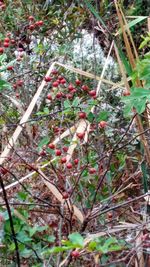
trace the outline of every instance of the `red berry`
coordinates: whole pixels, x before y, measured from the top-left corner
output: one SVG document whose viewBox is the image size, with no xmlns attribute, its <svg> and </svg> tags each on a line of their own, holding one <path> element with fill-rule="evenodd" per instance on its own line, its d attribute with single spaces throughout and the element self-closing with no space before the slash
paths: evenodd
<svg viewBox="0 0 150 267">
<path fill-rule="evenodd" d="M 15 40 L 13 38 L 11 41 L 11 44 L 15 44 Z"/>
<path fill-rule="evenodd" d="M 55 149 L 55 145 L 53 143 L 49 143 L 51 144 L 48 144 L 48 147 L 51 149 Z"/>
<path fill-rule="evenodd" d="M 10 41 L 10 39 L 9 38 L 5 38 L 4 41 L 4 42 L 9 43 Z"/>
<path fill-rule="evenodd" d="M 77 250 L 71 252 L 71 256 L 74 258 L 78 258 L 80 255 L 79 251 L 75 251 Z"/>
<path fill-rule="evenodd" d="M 112 215 L 113 216 L 111 212 L 110 211 L 107 215 L 108 219 L 112 219 Z"/>
<path fill-rule="evenodd" d="M 40 153 L 40 156 L 45 156 L 46 154 L 46 153 L 43 149 Z"/>
<path fill-rule="evenodd" d="M 76 85 L 80 85 L 81 83 L 81 81 L 79 80 L 77 80 L 75 81 Z"/>
<path fill-rule="evenodd" d="M 73 165 L 72 167 L 72 163 L 68 162 L 66 166 L 68 169 L 72 169 Z"/>
<path fill-rule="evenodd" d="M 0 167 L 0 173 L 3 175 L 5 175 L 8 171 L 6 168 L 2 167 Z"/>
<path fill-rule="evenodd" d="M 23 84 L 24 83 L 23 80 L 18 80 L 17 83 L 17 85 L 21 87 Z"/>
<path fill-rule="evenodd" d="M 61 158 L 61 162 L 62 164 L 66 163 L 67 160 L 66 157 L 62 157 L 64 158 Z"/>
<path fill-rule="evenodd" d="M 13 70 L 13 66 L 9 66 L 8 65 L 7 70 Z"/>
<path fill-rule="evenodd" d="M 60 156 L 62 154 L 61 150 L 57 149 L 55 152 L 56 157 L 57 156 Z"/>
<path fill-rule="evenodd" d="M 89 171 L 90 174 L 95 174 L 96 173 L 96 169 L 94 168 L 90 168 Z"/>
<path fill-rule="evenodd" d="M 60 75 L 58 77 L 59 81 L 60 80 L 64 79 L 64 77 Z"/>
<path fill-rule="evenodd" d="M 55 127 L 54 130 L 55 133 L 59 133 L 60 131 L 59 127 Z"/>
<path fill-rule="evenodd" d="M 129 96 L 130 95 L 130 91 L 129 90 L 125 90 L 123 93 L 124 96 Z"/>
<path fill-rule="evenodd" d="M 29 16 L 28 19 L 28 20 L 33 21 L 34 19 L 34 17 L 33 16 Z"/>
<path fill-rule="evenodd" d="M 0 7 L 1 9 L 5 9 L 6 7 L 5 3 L 4 5 L 3 3 Z"/>
<path fill-rule="evenodd" d="M 5 42 L 4 42 L 3 46 L 6 48 L 8 48 L 9 47 L 9 43 Z"/>
<path fill-rule="evenodd" d="M 56 95 L 56 99 L 57 97 L 58 99 L 62 97 L 62 93 L 60 92 L 59 91 Z"/>
<path fill-rule="evenodd" d="M 62 196 L 64 200 L 65 199 L 68 199 L 69 195 L 67 192 L 63 192 Z"/>
<path fill-rule="evenodd" d="M 47 98 L 48 100 L 52 100 L 52 96 L 49 94 L 48 93 Z"/>
<path fill-rule="evenodd" d="M 2 214 L 0 214 L 0 222 L 3 222 L 4 220 L 4 218 Z"/>
<path fill-rule="evenodd" d="M 42 26 L 43 25 L 43 21 L 41 20 L 39 21 L 37 21 L 36 24 L 38 26 Z"/>
<path fill-rule="evenodd" d="M 52 79 L 53 78 L 49 76 L 45 76 L 44 79 L 46 82 L 50 82 Z"/>
<path fill-rule="evenodd" d="M 89 90 L 89 87 L 87 85 L 83 85 L 82 88 L 82 90 L 87 91 Z"/>
<path fill-rule="evenodd" d="M 71 92 L 72 94 L 76 93 L 77 90 L 74 88 Z"/>
<path fill-rule="evenodd" d="M 15 90 L 17 89 L 17 84 L 13 84 L 14 91 Z"/>
<path fill-rule="evenodd" d="M 66 82 L 66 80 L 64 78 L 60 80 L 60 84 L 65 84 Z"/>
<path fill-rule="evenodd" d="M 53 69 L 51 73 L 54 75 L 57 75 L 58 73 L 59 72 L 55 69 Z"/>
<path fill-rule="evenodd" d="M 63 147 L 63 151 L 66 152 L 68 151 L 68 147 L 64 146 L 66 147 Z"/>
<path fill-rule="evenodd" d="M 83 139 L 85 135 L 84 131 L 83 133 L 77 133 L 77 137 L 80 139 Z"/>
<path fill-rule="evenodd" d="M 4 48 L 0 47 L 0 53 L 2 54 L 4 52 Z"/>
<path fill-rule="evenodd" d="M 35 25 L 34 24 L 30 24 L 32 25 L 29 25 L 28 29 L 29 27 L 29 31 L 30 29 L 31 31 L 35 29 Z"/>
<path fill-rule="evenodd" d="M 73 85 L 71 83 L 68 87 L 68 89 L 70 92 L 75 89 Z"/>
<path fill-rule="evenodd" d="M 66 98 L 71 99 L 73 98 L 73 95 L 71 94 L 66 94 Z"/>
<path fill-rule="evenodd" d="M 19 98 L 20 94 L 19 96 L 19 93 L 16 93 L 16 98 Z"/>
<path fill-rule="evenodd" d="M 79 112 L 78 115 L 80 119 L 85 119 L 86 117 L 86 113 L 84 112 Z"/>
<path fill-rule="evenodd" d="M 105 128 L 107 126 L 107 122 L 105 121 L 101 121 L 99 124 L 100 129 L 101 128 Z"/>
<path fill-rule="evenodd" d="M 54 82 L 53 82 L 52 86 L 54 87 L 58 87 L 59 83 L 56 81 Z"/>
<path fill-rule="evenodd" d="M 74 162 L 76 165 L 79 163 L 79 159 L 75 159 Z"/>
<path fill-rule="evenodd" d="M 96 97 L 96 90 L 91 90 L 90 92 L 89 90 L 89 95 L 94 97 L 95 95 Z"/>
</svg>

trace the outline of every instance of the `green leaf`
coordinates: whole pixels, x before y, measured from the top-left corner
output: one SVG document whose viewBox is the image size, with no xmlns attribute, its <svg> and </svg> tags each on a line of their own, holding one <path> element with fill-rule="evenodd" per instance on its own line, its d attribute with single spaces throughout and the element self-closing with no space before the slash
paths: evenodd
<svg viewBox="0 0 150 267">
<path fill-rule="evenodd" d="M 131 96 L 140 97 L 146 96 L 150 95 L 150 90 L 145 89 L 141 87 L 141 88 L 132 87 L 131 90 Z M 131 97 L 129 96 L 125 97 L 127 98 Z"/>
<path fill-rule="evenodd" d="M 143 180 L 144 192 L 145 193 L 149 192 L 148 191 L 148 173 L 146 168 L 146 164 L 144 160 L 141 164 L 141 170 L 143 175 L 143 179 L 141 180 Z"/>
<path fill-rule="evenodd" d="M 139 49 L 143 49 L 148 43 L 149 41 L 150 43 L 150 37 L 146 36 L 148 37 L 145 37 L 143 41 L 141 43 L 139 47 Z"/>
<path fill-rule="evenodd" d="M 51 243 L 53 243 L 55 240 L 56 239 L 55 236 L 51 235 L 47 237 L 47 241 Z"/>
<path fill-rule="evenodd" d="M 49 142 L 49 137 L 47 136 L 45 136 L 40 142 L 38 145 L 38 150 L 41 150 L 43 146 L 48 144 Z"/>
<path fill-rule="evenodd" d="M 71 107 L 71 103 L 68 99 L 64 101 L 64 105 L 65 109 L 67 109 Z"/>
<path fill-rule="evenodd" d="M 124 66 L 127 74 L 129 75 L 127 76 L 131 76 L 132 72 L 132 70 L 131 66 L 128 61 L 125 55 L 121 49 L 119 48 L 117 48 L 119 53 L 119 55 Z"/>
<path fill-rule="evenodd" d="M 146 17 L 148 16 L 139 16 L 139 17 L 135 19 L 128 23 L 128 27 L 130 28 L 136 25 L 140 22 L 148 18 Z M 122 33 L 122 29 L 118 29 L 120 30 L 117 32 Z"/>
<path fill-rule="evenodd" d="M 68 247 L 62 246 L 63 247 L 58 246 L 56 247 L 54 247 L 48 250 L 47 250 L 46 254 L 57 253 L 69 250 Z M 44 252 L 44 254 L 45 254 L 45 253 Z"/>
<path fill-rule="evenodd" d="M 126 103 L 126 105 L 123 110 L 123 113 L 125 117 L 128 117 L 131 112 L 131 111 L 133 108 L 133 102 L 132 101 L 128 101 L 130 102 Z"/>
<path fill-rule="evenodd" d="M 104 27 L 104 28 L 108 30 L 106 25 L 102 19 L 99 14 L 95 9 L 90 2 L 91 1 L 85 0 L 83 0 L 83 1 L 92 14 L 97 18 Z"/>
<path fill-rule="evenodd" d="M 137 99 L 134 104 L 134 106 L 138 114 L 139 113 L 140 114 L 144 112 L 146 105 L 146 103 L 147 99 L 145 98 L 143 98 L 141 99 L 137 101 Z"/>
<path fill-rule="evenodd" d="M 79 105 L 80 101 L 81 101 L 79 97 L 77 97 L 73 100 L 72 105 L 73 107 L 77 107 Z"/>
<path fill-rule="evenodd" d="M 23 191 L 17 193 L 17 198 L 22 201 L 25 201 L 27 199 L 28 193 L 26 192 L 21 192 Z"/>
<path fill-rule="evenodd" d="M 14 251 L 16 246 L 15 247 L 15 243 L 12 243 L 12 244 L 8 246 L 8 248 L 10 251 Z"/>
<path fill-rule="evenodd" d="M 95 241 L 91 241 L 88 246 L 88 249 L 92 250 L 92 251 L 96 249 L 97 242 Z"/>
<path fill-rule="evenodd" d="M 29 228 L 29 234 L 31 238 L 36 232 L 42 232 L 48 228 L 48 226 L 35 226 L 31 228 Z"/>
<path fill-rule="evenodd" d="M 69 235 L 69 240 L 74 244 L 76 244 L 82 246 L 84 245 L 84 240 L 82 236 L 78 233 L 76 232 L 77 233 L 73 233 Z"/>
<path fill-rule="evenodd" d="M 7 82 L 3 80 L 0 80 L 0 91 L 6 88 L 6 86 L 9 90 L 11 87 L 11 85 Z"/>
<path fill-rule="evenodd" d="M 20 231 L 17 235 L 17 239 L 21 241 L 22 242 L 27 242 L 27 243 L 31 241 L 32 239 L 29 237 L 28 236 L 26 232 L 24 231 Z"/>
<path fill-rule="evenodd" d="M 90 111 L 87 117 L 90 123 L 91 122 L 92 124 L 93 121 L 95 116 L 93 116 L 95 115 L 91 112 Z"/>
<path fill-rule="evenodd" d="M 25 248 L 24 250 L 20 252 L 20 255 L 24 258 L 29 258 L 33 253 L 31 249 L 29 249 Z"/>
<path fill-rule="evenodd" d="M 96 122 L 99 122 L 103 120 L 103 121 L 107 121 L 108 120 L 109 112 L 107 111 L 101 111 L 98 115 L 96 119 Z"/>
</svg>

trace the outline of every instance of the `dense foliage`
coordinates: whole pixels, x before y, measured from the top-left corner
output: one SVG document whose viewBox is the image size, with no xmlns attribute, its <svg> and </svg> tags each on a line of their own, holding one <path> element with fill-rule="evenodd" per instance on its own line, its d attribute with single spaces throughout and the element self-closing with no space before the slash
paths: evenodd
<svg viewBox="0 0 150 267">
<path fill-rule="evenodd" d="M 150 99 L 149 92 L 150 82 L 149 73 L 150 65 L 149 48 L 150 36 L 147 32 L 147 13 L 142 14 L 141 7 L 145 8 L 146 13 L 149 9 L 149 4 L 145 1 L 80 1 L 37 1 L 9 0 L 0 2 L 0 123 L 1 135 L 0 148 L 1 152 L 0 165 L 0 266 L 7 266 L 35 267 L 76 266 L 149 266 L 149 182 L 150 178 L 149 103 Z M 134 49 L 134 39 L 138 49 Z"/>
</svg>

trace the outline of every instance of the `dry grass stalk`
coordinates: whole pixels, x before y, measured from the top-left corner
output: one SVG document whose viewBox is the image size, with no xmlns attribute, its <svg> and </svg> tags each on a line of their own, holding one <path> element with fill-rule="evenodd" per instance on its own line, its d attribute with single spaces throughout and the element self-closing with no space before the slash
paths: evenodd
<svg viewBox="0 0 150 267">
<path fill-rule="evenodd" d="M 44 183 L 49 189 L 55 197 L 59 202 L 64 203 L 64 200 L 62 195 L 58 190 L 55 185 L 54 186 L 51 182 L 47 181 L 49 180 L 48 177 L 46 177 L 44 173 L 39 169 L 39 173 L 41 174 L 42 179 Z M 82 224 L 84 219 L 84 218 L 81 212 L 75 205 L 71 205 L 69 200 L 65 200 L 65 206 L 66 208 L 70 207 L 68 208 L 73 211 L 73 213 L 78 219 Z"/>
<path fill-rule="evenodd" d="M 61 66 L 66 69 L 68 69 L 68 70 L 81 75 L 91 79 L 96 79 L 94 80 L 100 81 L 107 84 L 112 85 L 113 85 L 114 87 L 115 83 L 106 79 L 104 79 L 96 75 L 90 73 L 86 71 L 80 70 L 82 69 L 74 68 L 74 67 L 62 64 L 63 63 L 56 62 L 56 65 Z"/>
<path fill-rule="evenodd" d="M 96 92 L 97 95 L 99 95 L 101 85 L 104 75 L 105 72 L 108 65 L 109 60 L 110 56 L 111 53 L 114 45 L 114 41 L 112 41 L 108 54 L 103 68 L 102 72 L 100 77 L 101 79 L 98 84 Z"/>
<path fill-rule="evenodd" d="M 20 122 L 11 138 L 10 138 L 8 143 L 1 155 L 0 158 L 0 164 L 3 164 L 13 146 L 15 145 L 18 138 L 21 132 L 22 131 L 25 124 L 30 116 L 37 101 L 40 95 L 43 90 L 43 89 L 46 84 L 47 83 L 43 80 L 41 84 L 38 89 L 29 105 Z M 47 74 L 45 75 L 49 76 L 52 71 L 54 67 L 55 63 L 52 63 L 52 64 L 47 72 Z"/>
</svg>

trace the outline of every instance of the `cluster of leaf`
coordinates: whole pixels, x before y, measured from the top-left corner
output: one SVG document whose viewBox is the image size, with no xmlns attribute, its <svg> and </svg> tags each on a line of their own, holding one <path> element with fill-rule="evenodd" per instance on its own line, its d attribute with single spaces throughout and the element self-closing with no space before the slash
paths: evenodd
<svg viewBox="0 0 150 267">
<path fill-rule="evenodd" d="M 82 235 L 77 232 L 75 233 L 73 233 L 68 236 L 68 240 L 62 240 L 62 246 L 59 246 L 53 247 L 50 249 L 49 249 L 42 254 L 46 255 L 50 255 L 48 254 L 63 252 L 76 249 L 83 250 L 81 249 L 86 249 L 88 253 L 93 251 L 96 252 L 100 252 L 101 254 L 105 254 L 109 252 L 115 251 L 119 251 L 120 250 L 124 247 L 125 243 L 123 240 L 119 240 L 119 242 L 115 237 L 111 237 L 107 239 L 106 239 L 102 237 L 100 238 L 96 238 L 92 241 L 88 242 L 88 245 L 85 245 L 86 243 Z"/>
<path fill-rule="evenodd" d="M 145 111 L 146 106 L 150 101 L 150 74 L 149 76 L 150 70 L 150 54 L 146 54 L 144 57 L 144 59 L 138 61 L 135 71 L 133 72 L 131 76 L 133 84 L 135 84 L 135 82 L 137 79 L 143 82 L 144 86 L 145 87 L 136 87 L 136 85 L 133 85 L 133 87 L 131 87 L 130 95 L 122 97 L 122 101 L 126 104 L 124 111 L 125 116 L 128 116 L 134 108 L 136 109 L 137 113 L 141 114 L 142 113 Z"/>
</svg>

